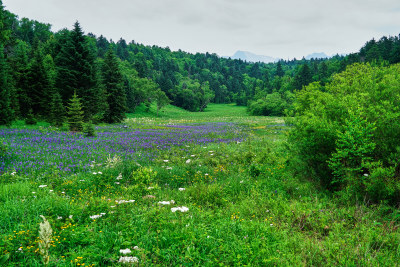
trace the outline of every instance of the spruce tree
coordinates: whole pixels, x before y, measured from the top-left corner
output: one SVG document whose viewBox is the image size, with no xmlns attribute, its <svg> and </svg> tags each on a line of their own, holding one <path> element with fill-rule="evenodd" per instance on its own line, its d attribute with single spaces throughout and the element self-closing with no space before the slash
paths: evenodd
<svg viewBox="0 0 400 267">
<path fill-rule="evenodd" d="M 41 115 L 45 117 L 49 114 L 50 110 L 49 104 L 51 101 L 51 86 L 50 79 L 44 64 L 44 57 L 41 45 L 40 43 L 34 51 L 34 57 L 29 65 L 28 78 L 29 83 L 28 88 L 28 97 L 32 100 L 31 104 L 34 115 Z"/>
<path fill-rule="evenodd" d="M 83 122 L 84 116 L 83 118 L 84 113 L 82 109 L 82 106 L 80 98 L 79 99 L 77 95 L 75 91 L 70 101 L 68 108 L 68 119 L 69 129 L 72 131 L 82 131 L 83 129 Z"/>
<path fill-rule="evenodd" d="M 119 63 L 115 55 L 111 49 L 107 51 L 102 68 L 103 80 L 103 84 L 106 90 L 108 108 L 104 116 L 104 120 L 109 123 L 113 123 L 120 122 L 124 119 L 125 115 L 126 107 L 126 96 L 124 88 L 123 79 L 119 66 Z"/>
<path fill-rule="evenodd" d="M 71 98 L 74 91 L 82 98 L 85 117 L 87 120 L 97 113 L 101 111 L 102 106 L 100 102 L 102 99 L 102 92 L 99 86 L 96 62 L 96 51 L 90 48 L 84 35 L 79 23 L 77 21 L 74 25 L 74 29 L 68 34 L 56 58 L 57 74 L 56 85 L 62 95 L 64 102 Z"/>
<path fill-rule="evenodd" d="M 12 122 L 13 115 L 12 110 L 10 106 L 10 96 L 8 78 L 8 68 L 7 63 L 4 57 L 4 50 L 3 46 L 0 45 L 0 125 L 5 125 L 10 126 Z"/>
<path fill-rule="evenodd" d="M 57 92 L 55 92 L 52 97 L 51 103 L 50 106 L 50 110 L 49 119 L 52 124 L 57 127 L 61 127 L 63 124 L 65 120 L 65 116 L 66 112 L 64 107 L 62 101 L 61 95 Z"/>
</svg>

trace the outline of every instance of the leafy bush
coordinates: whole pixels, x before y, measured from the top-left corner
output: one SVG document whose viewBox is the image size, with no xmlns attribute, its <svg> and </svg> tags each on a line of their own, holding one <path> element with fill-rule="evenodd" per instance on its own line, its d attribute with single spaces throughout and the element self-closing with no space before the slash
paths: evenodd
<svg viewBox="0 0 400 267">
<path fill-rule="evenodd" d="M 282 97 L 279 93 L 275 92 L 276 93 L 268 94 L 265 98 L 252 102 L 249 106 L 249 111 L 251 115 L 277 116 L 282 116 L 284 113 L 285 107 L 286 109 L 288 104 L 287 104 L 286 100 L 282 98 Z"/>
<path fill-rule="evenodd" d="M 318 83 L 312 83 L 303 90 L 298 92 L 294 108 L 294 118 L 289 118 L 287 122 L 294 126 L 289 136 L 289 144 L 292 154 L 291 161 L 293 166 L 307 175 L 315 178 L 325 186 L 331 189 L 341 189 L 346 188 L 353 192 L 366 196 L 371 200 L 376 201 L 387 199 L 394 200 L 398 194 L 399 175 L 391 171 L 400 165 L 399 158 L 400 154 L 397 149 L 400 137 L 400 65 L 393 65 L 389 67 L 373 67 L 368 64 L 356 64 L 348 67 L 344 72 L 333 76 L 332 82 L 323 87 Z"/>
<path fill-rule="evenodd" d="M 91 122 L 84 123 L 83 128 L 83 133 L 84 133 L 86 137 L 95 137 L 96 135 L 96 133 L 92 122 L 90 121 Z"/>
</svg>

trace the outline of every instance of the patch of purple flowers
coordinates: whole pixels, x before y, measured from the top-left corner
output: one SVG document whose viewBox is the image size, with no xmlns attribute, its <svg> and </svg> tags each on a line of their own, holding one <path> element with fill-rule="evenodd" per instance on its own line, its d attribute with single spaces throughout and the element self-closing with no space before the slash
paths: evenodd
<svg viewBox="0 0 400 267">
<path fill-rule="evenodd" d="M 152 160 L 157 157 L 159 151 L 170 149 L 174 147 L 183 147 L 188 144 L 203 145 L 210 143 L 225 143 L 242 141 L 246 135 L 241 126 L 231 123 L 209 123 L 205 124 L 177 125 L 165 125 L 151 129 L 131 129 L 117 125 L 96 127 L 97 137 L 85 137 L 80 134 L 65 132 L 31 130 L 27 129 L 0 129 L 0 139 L 4 140 L 8 147 L 8 156 L 0 159 L 0 174 L 6 171 L 15 169 L 19 173 L 31 173 L 44 172 L 57 169 L 63 172 L 72 172 L 90 170 L 93 161 L 97 163 L 105 162 L 108 156 L 117 154 L 125 160 L 143 161 Z"/>
</svg>

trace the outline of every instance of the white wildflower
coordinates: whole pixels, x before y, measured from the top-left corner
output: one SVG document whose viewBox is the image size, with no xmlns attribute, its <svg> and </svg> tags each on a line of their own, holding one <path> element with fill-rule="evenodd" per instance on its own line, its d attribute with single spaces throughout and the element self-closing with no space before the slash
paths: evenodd
<svg viewBox="0 0 400 267">
<path fill-rule="evenodd" d="M 146 189 L 150 190 L 154 189 L 154 187 L 149 187 Z"/>
<path fill-rule="evenodd" d="M 366 177 L 370 176 L 366 173 L 363 175 Z"/>
<path fill-rule="evenodd" d="M 92 173 L 95 175 L 98 173 L 94 172 Z"/>
<path fill-rule="evenodd" d="M 98 174 L 102 174 L 103 173 L 99 171 Z"/>
<path fill-rule="evenodd" d="M 89 217 L 94 220 L 95 219 L 102 217 L 102 215 L 93 215 Z"/>
<path fill-rule="evenodd" d="M 210 174 L 206 173 L 205 172 L 205 176 L 208 176 Z"/>
<path fill-rule="evenodd" d="M 84 182 L 86 180 L 79 180 L 80 182 Z"/>
<path fill-rule="evenodd" d="M 131 251 L 128 247 L 127 249 L 120 249 L 120 253 L 123 254 L 127 254 L 131 253 Z"/>
<path fill-rule="evenodd" d="M 167 163 L 168 162 L 170 161 L 168 160 L 162 160 Z"/>
<path fill-rule="evenodd" d="M 171 211 L 174 212 L 178 211 L 182 212 L 186 212 L 190 209 L 184 206 L 181 207 L 179 207 L 171 208 Z"/>
<path fill-rule="evenodd" d="M 243 183 L 245 181 L 241 180 L 240 183 Z"/>
<path fill-rule="evenodd" d="M 120 173 L 116 179 L 119 180 L 123 179 L 122 178 L 122 173 Z"/>
<path fill-rule="evenodd" d="M 40 185 L 39 188 L 43 188 L 48 186 L 47 185 Z"/>
<path fill-rule="evenodd" d="M 121 183 L 119 182 L 115 182 L 115 184 L 119 185 Z"/>
<path fill-rule="evenodd" d="M 166 167 L 167 170 L 171 170 L 173 168 L 171 167 Z"/>
<path fill-rule="evenodd" d="M 169 205 L 172 203 L 169 201 L 161 201 L 159 202 L 158 203 L 158 204 L 165 205 Z"/>
<path fill-rule="evenodd" d="M 58 216 L 57 219 L 60 220 L 62 219 L 62 216 Z"/>
<path fill-rule="evenodd" d="M 133 250 L 134 249 L 135 250 L 139 250 L 139 247 L 138 246 L 134 246 Z"/>
<path fill-rule="evenodd" d="M 122 263 L 136 263 L 140 260 L 136 257 L 120 257 L 119 262 Z"/>
<path fill-rule="evenodd" d="M 195 155 L 191 155 L 191 157 L 195 157 Z"/>
<path fill-rule="evenodd" d="M 187 189 L 183 188 L 180 188 L 177 190 L 181 191 L 185 191 Z"/>
<path fill-rule="evenodd" d="M 189 159 L 187 160 L 186 161 L 187 164 L 191 162 L 191 159 Z"/>
<path fill-rule="evenodd" d="M 69 215 L 69 219 L 72 219 L 73 217 L 73 215 Z"/>
<path fill-rule="evenodd" d="M 35 194 L 37 192 L 32 192 L 32 194 Z"/>
</svg>

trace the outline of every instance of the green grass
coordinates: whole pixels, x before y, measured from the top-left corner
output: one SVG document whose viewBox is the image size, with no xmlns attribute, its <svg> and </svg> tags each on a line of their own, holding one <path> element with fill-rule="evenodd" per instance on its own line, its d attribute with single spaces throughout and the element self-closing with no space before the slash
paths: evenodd
<svg viewBox="0 0 400 267">
<path fill-rule="evenodd" d="M 250 130 L 247 141 L 239 143 L 192 146 L 186 151 L 177 148 L 160 152 L 159 158 L 145 166 L 134 165 L 121 159 L 113 167 L 94 166 L 92 172 L 69 175 L 52 175 L 32 177 L 4 174 L 0 178 L 0 255 L 9 255 L 4 266 L 41 266 L 41 257 L 38 251 L 40 215 L 44 215 L 49 221 L 54 231 L 50 251 L 50 266 L 119 266 L 118 260 L 122 255 L 120 249 L 130 248 L 132 252 L 125 256 L 136 256 L 141 266 L 323 266 L 397 266 L 400 253 L 399 212 L 387 206 L 367 206 L 361 202 L 356 204 L 346 201 L 344 197 L 327 192 L 313 183 L 296 177 L 285 164 L 288 157 L 285 146 L 286 131 L 281 118 L 251 117 L 246 114 L 245 108 L 228 105 L 210 105 L 204 113 L 192 113 L 170 106 L 157 118 L 138 109 L 138 114 L 129 114 L 127 122 L 133 125 L 230 121 L 242 124 Z M 171 207 L 189 207 L 187 212 L 172 212 Z M 157 202 L 174 200 L 175 204 L 162 205 Z M 121 200 L 135 200 L 135 202 L 117 204 Z M 95 220 L 89 216 L 106 214 Z"/>
</svg>

